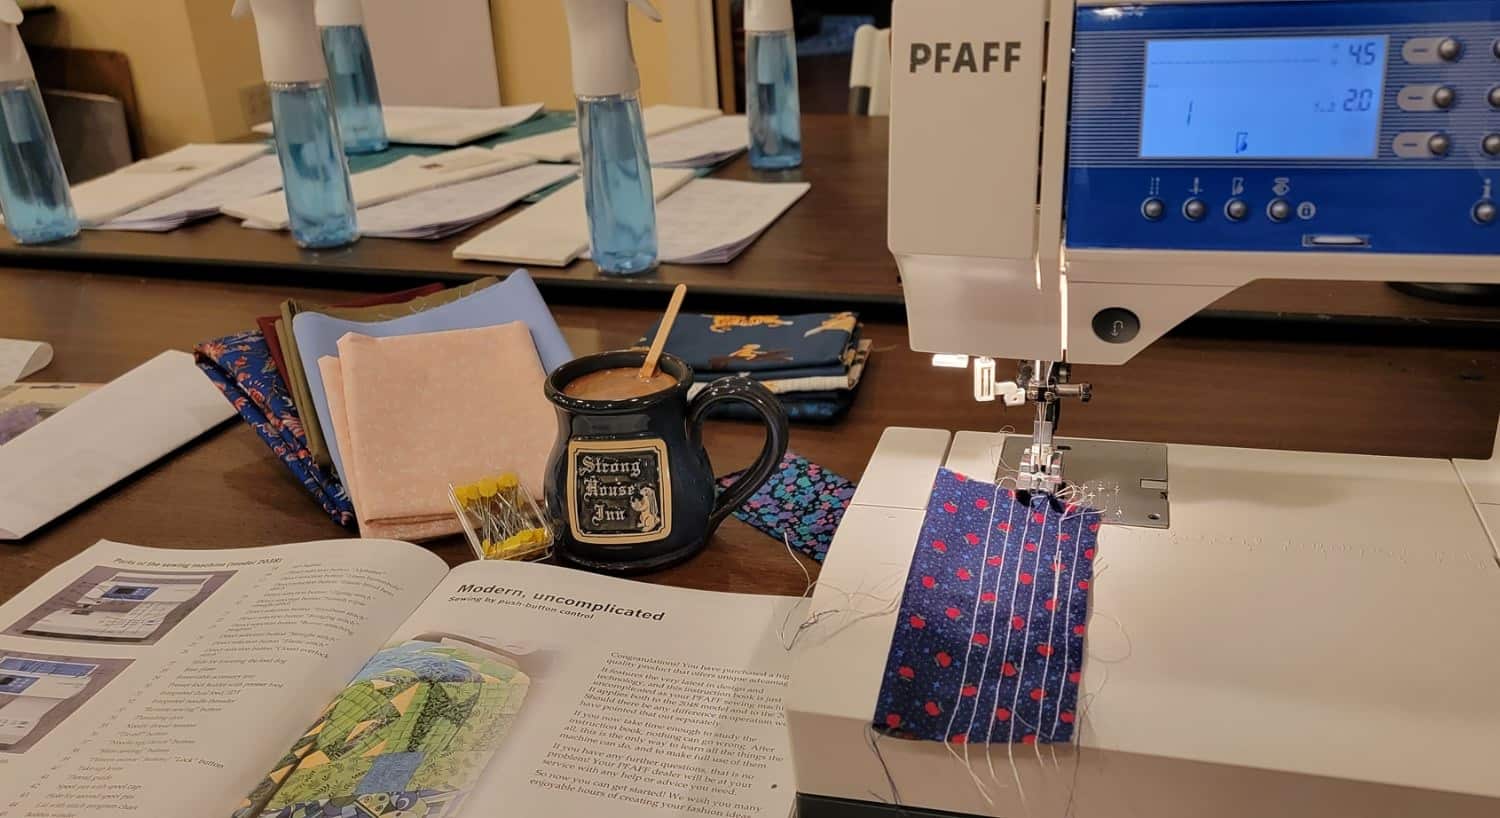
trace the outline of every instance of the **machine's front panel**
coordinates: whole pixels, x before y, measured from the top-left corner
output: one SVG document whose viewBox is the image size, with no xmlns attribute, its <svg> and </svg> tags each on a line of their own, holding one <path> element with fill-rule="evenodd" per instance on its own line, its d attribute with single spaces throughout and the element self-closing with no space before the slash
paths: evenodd
<svg viewBox="0 0 1500 818">
<path fill-rule="evenodd" d="M 1067 245 L 1073 248 L 1411 253 L 1481 255 L 1500 253 L 1500 0 L 1305 0 L 1288 2 L 1178 3 L 1080 7 L 1077 12 L 1070 112 L 1067 187 Z"/>
</svg>

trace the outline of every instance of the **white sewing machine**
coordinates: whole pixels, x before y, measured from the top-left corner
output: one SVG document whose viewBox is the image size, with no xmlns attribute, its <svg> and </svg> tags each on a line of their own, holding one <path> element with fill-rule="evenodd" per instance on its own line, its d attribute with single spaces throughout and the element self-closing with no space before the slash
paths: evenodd
<svg viewBox="0 0 1500 818">
<path fill-rule="evenodd" d="M 142 641 L 153 637 L 172 613 L 198 596 L 212 575 L 187 575 L 137 574 L 122 571 L 92 587 L 71 607 L 49 613 L 25 629 L 26 634 L 104 641 Z"/>
<path fill-rule="evenodd" d="M 98 665 L 84 663 L 40 660 L 0 654 L 0 748 L 18 745 L 30 735 L 53 709 L 86 690 Z"/>
<path fill-rule="evenodd" d="M 808 614 L 837 610 L 800 634 L 787 706 L 802 818 L 956 813 L 1093 818 L 1497 816 L 1500 808 L 1495 749 L 1500 738 L 1500 467 L 1495 463 L 1053 439 L 1059 401 L 1090 393 L 1068 379 L 1068 363 L 1121 364 L 1220 296 L 1259 277 L 1500 283 L 1500 0 L 1144 0 L 896 0 L 894 9 L 889 238 L 903 275 L 913 349 L 976 356 L 976 396 L 1038 405 L 1031 436 L 891 428 L 882 439 L 832 547 Z M 933 477 L 940 465 L 990 480 L 1006 462 L 1019 485 L 1042 490 L 1097 480 L 1122 488 L 1101 538 L 1077 742 L 1063 747 L 949 746 L 876 735 L 870 728 L 906 575 Z M 993 357 L 1024 361 L 1015 383 L 996 383 Z"/>
</svg>

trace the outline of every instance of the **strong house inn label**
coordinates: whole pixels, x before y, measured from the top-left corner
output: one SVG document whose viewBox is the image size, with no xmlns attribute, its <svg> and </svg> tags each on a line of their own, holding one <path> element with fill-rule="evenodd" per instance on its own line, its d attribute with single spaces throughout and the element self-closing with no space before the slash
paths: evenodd
<svg viewBox="0 0 1500 818">
<path fill-rule="evenodd" d="M 614 441 L 574 440 L 569 442 L 567 491 L 568 519 L 572 534 L 578 541 L 595 544 L 627 544 L 659 540 L 671 533 L 671 498 L 670 471 L 665 443 L 658 438 Z"/>
</svg>

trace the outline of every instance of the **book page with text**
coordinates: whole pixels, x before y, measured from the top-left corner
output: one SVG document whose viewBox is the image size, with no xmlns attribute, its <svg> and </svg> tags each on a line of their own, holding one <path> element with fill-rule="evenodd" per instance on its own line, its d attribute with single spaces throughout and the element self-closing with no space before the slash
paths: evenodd
<svg viewBox="0 0 1500 818">
<path fill-rule="evenodd" d="M 102 542 L 71 558 L 0 607 L 0 818 L 91 818 L 137 814 L 161 818 L 229 816 L 240 798 L 436 585 L 447 570 L 440 558 L 409 544 L 376 540 L 343 540 L 235 550 L 165 550 Z"/>
<path fill-rule="evenodd" d="M 706 816 L 721 818 L 786 818 L 794 796 L 782 700 L 791 663 L 776 634 L 795 598 L 702 592 L 615 579 L 540 563 L 472 562 L 454 569 L 347 688 L 284 754 L 242 804 L 235 818 L 330 814 L 356 804 L 362 814 L 472 816 L 512 813 L 532 818 Z"/>
</svg>

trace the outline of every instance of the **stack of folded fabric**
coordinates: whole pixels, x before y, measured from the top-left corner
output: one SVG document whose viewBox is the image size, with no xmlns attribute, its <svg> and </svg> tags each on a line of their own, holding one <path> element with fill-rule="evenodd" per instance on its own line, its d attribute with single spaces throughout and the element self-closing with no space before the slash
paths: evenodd
<svg viewBox="0 0 1500 818">
<path fill-rule="evenodd" d="M 435 285 L 338 307 L 319 307 L 292 300 L 283 303 L 281 315 L 259 319 L 260 329 L 199 345 L 199 365 L 336 522 L 347 525 L 357 519 L 366 536 L 421 540 L 458 532 L 461 527 L 447 500 L 447 486 L 504 471 L 516 471 L 539 497 L 545 461 L 556 431 L 555 414 L 540 388 L 545 373 L 573 356 L 530 276 L 519 270 L 503 282 L 488 278 L 446 291 Z"/>
<path fill-rule="evenodd" d="M 688 362 L 694 369 L 695 391 L 722 377 L 743 376 L 754 378 L 779 397 L 792 421 L 831 422 L 846 413 L 852 403 L 869 356 L 871 342 L 861 339 L 857 313 L 851 312 L 792 315 L 730 315 L 714 314 L 678 316 L 664 349 Z M 753 410 L 736 402 L 716 406 L 714 416 L 751 418 Z M 641 343 L 646 343 L 657 333 L 654 327 Z"/>
</svg>

